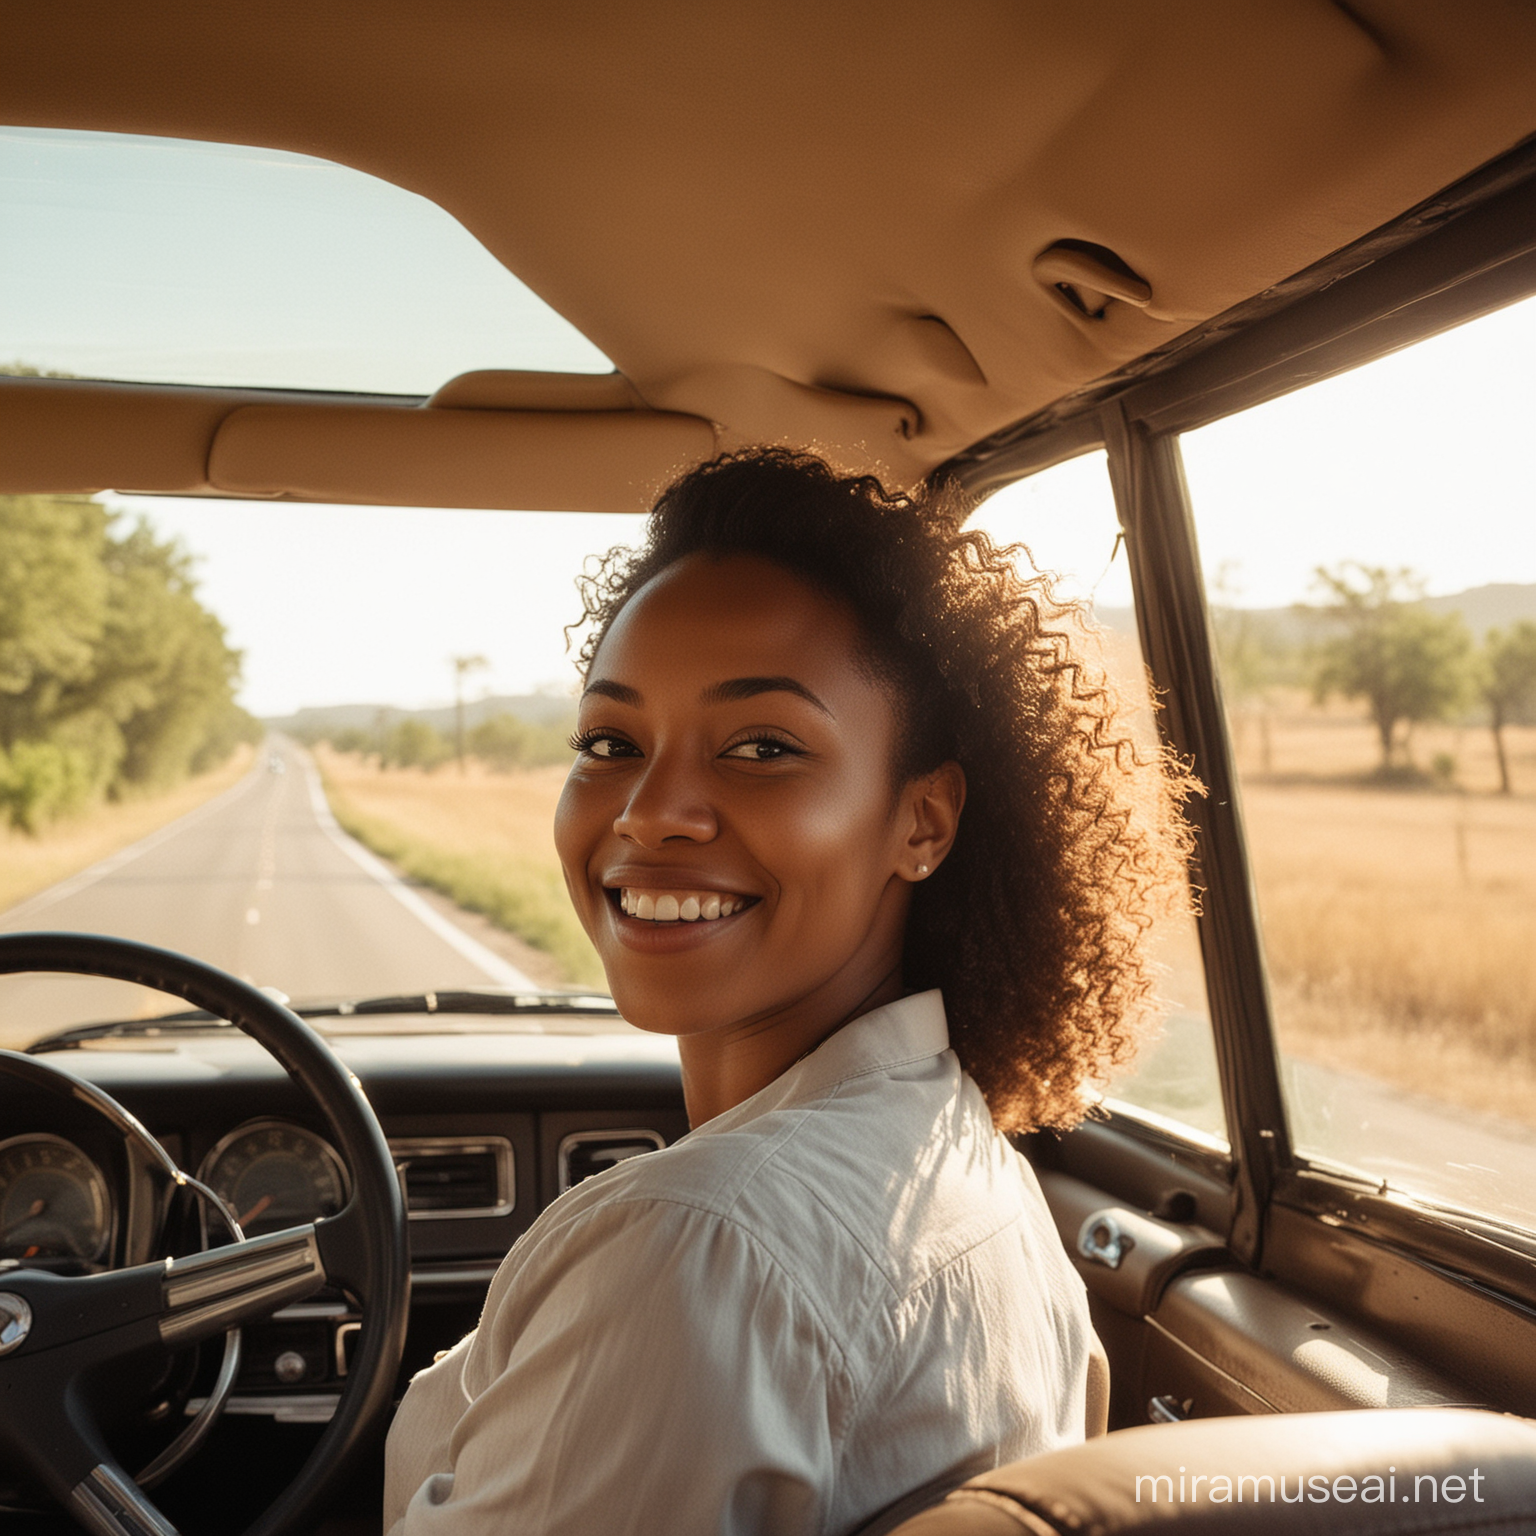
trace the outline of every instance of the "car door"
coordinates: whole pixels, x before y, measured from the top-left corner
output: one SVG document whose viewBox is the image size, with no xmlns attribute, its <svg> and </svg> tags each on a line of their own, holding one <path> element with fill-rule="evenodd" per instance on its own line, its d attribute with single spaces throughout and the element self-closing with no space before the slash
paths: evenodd
<svg viewBox="0 0 1536 1536">
<path fill-rule="evenodd" d="M 1536 225 L 1536 158 L 1528 146 L 1324 264 L 1212 324 L 1177 352 L 975 450 L 950 468 L 981 495 L 980 524 L 1027 540 L 1044 567 L 1058 538 L 1100 616 L 1105 667 L 1206 787 L 1195 803 L 1197 930 L 1163 934 L 1170 1022 L 1135 1072 L 1110 1085 L 1103 1112 L 1066 1138 L 1034 1137 L 1028 1148 L 1082 1275 L 1113 1367 L 1112 1427 L 1191 1416 L 1457 1402 L 1536 1414 L 1536 679 L 1536 548 L 1533 473 L 1521 453 L 1536 389 Z"/>
</svg>

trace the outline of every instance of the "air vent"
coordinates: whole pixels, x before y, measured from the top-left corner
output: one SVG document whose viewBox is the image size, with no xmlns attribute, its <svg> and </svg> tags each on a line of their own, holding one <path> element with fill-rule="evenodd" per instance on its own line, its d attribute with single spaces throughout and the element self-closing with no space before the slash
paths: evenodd
<svg viewBox="0 0 1536 1536">
<path fill-rule="evenodd" d="M 561 1142 L 558 1150 L 559 1190 L 563 1193 L 588 1178 L 631 1158 L 663 1148 L 666 1141 L 659 1133 L 646 1129 L 581 1132 L 566 1136 Z"/>
<path fill-rule="evenodd" d="M 514 1203 L 514 1164 L 511 1144 L 501 1137 L 466 1140 L 447 1138 L 411 1138 L 390 1140 L 391 1153 L 403 1177 L 410 1220 L 504 1216 L 512 1211 Z"/>
</svg>

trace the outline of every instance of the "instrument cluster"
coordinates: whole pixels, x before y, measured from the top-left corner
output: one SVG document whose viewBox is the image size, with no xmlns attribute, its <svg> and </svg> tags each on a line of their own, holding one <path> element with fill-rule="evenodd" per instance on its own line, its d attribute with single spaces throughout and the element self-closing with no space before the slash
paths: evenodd
<svg viewBox="0 0 1536 1536">
<path fill-rule="evenodd" d="M 74 1141 L 53 1132 L 33 1131 L 0 1140 L 0 1262 L 73 1270 L 102 1268 L 111 1265 L 122 1213 L 120 1193 L 99 1162 Z M 347 1171 L 333 1147 L 315 1132 L 287 1121 L 265 1118 L 245 1123 L 219 1140 L 202 1160 L 197 1177 L 222 1200 L 249 1238 L 335 1214 L 345 1205 L 350 1186 Z"/>
<path fill-rule="evenodd" d="M 56 1134 L 36 1132 L 0 1140 L 0 1258 L 40 1266 L 94 1267 L 107 1260 L 115 1229 L 116 1208 L 103 1169 L 74 1143 Z"/>
<path fill-rule="evenodd" d="M 221 1139 L 204 1158 L 198 1177 L 220 1197 L 239 1223 L 246 1237 L 257 1236 L 337 1214 L 345 1205 L 349 1187 L 346 1170 L 334 1148 L 318 1134 L 287 1121 L 269 1118 L 246 1123 Z"/>
</svg>

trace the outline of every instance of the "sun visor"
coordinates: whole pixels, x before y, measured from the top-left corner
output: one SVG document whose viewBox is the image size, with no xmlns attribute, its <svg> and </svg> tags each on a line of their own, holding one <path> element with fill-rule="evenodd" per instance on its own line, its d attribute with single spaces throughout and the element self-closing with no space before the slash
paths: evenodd
<svg viewBox="0 0 1536 1536">
<path fill-rule="evenodd" d="M 615 377 L 585 382 L 560 376 L 496 374 L 453 380 L 438 394 L 447 404 L 32 378 L 0 378 L 0 494 L 117 491 L 206 494 L 305 501 L 538 510 L 644 511 L 659 488 L 679 470 L 715 454 L 716 430 L 698 416 L 644 409 L 627 383 Z M 539 401 L 556 409 L 506 408 Z"/>
<path fill-rule="evenodd" d="M 183 493 L 207 491 L 207 450 L 222 419 L 253 395 L 249 392 L 104 383 L 38 378 L 0 377 L 0 494 L 92 493 L 109 488 Z"/>
<path fill-rule="evenodd" d="M 346 405 L 249 405 L 230 413 L 215 434 L 208 464 L 209 484 L 222 494 L 320 501 L 451 507 L 638 512 L 646 510 L 658 489 L 679 470 L 714 454 L 715 434 L 709 422 L 684 414 L 640 411 L 521 411 Z"/>
</svg>

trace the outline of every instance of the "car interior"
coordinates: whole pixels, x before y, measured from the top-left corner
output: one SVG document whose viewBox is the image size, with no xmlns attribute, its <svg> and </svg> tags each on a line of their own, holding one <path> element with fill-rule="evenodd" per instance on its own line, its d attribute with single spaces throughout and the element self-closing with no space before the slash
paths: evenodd
<svg viewBox="0 0 1536 1536">
<path fill-rule="evenodd" d="M 1124 636 L 1157 701 L 1156 728 L 1200 780 L 1184 1009 L 1145 1068 L 1076 1131 L 1022 1138 L 1090 1300 L 1100 1344 L 1086 1443 L 949 1488 L 900 1491 L 872 1532 L 1536 1531 L 1536 1158 L 1473 1110 L 1385 1129 L 1379 1112 L 1346 1153 L 1288 1065 L 1288 999 L 1257 892 L 1235 678 L 1218 655 L 1217 602 L 1202 554 L 1200 433 L 1507 312 L 1536 293 L 1536 9 L 1515 0 L 1304 0 L 810 5 L 509 7 L 314 0 L 304 6 L 8 3 L 0 122 L 23 131 L 274 150 L 346 167 L 430 201 L 602 352 L 611 372 L 478 365 L 409 393 L 163 378 L 0 375 L 0 494 L 115 492 L 308 504 L 637 513 L 677 469 L 748 444 L 791 443 L 899 489 L 944 480 L 975 502 L 1090 460 L 1104 465 L 1104 513 L 1135 593 Z M 0 1503 L 18 1533 L 376 1530 L 382 1435 L 407 1377 L 473 1326 L 496 1263 L 542 1208 L 580 1179 L 687 1131 L 675 1053 L 625 1027 L 603 997 L 430 995 L 306 1015 L 325 1041 L 259 990 L 197 961 L 104 936 L 0 934 L 0 975 L 55 970 L 159 986 L 210 1023 L 184 1037 L 85 1028 L 0 1059 L 0 1138 L 61 1141 L 100 1228 L 81 1265 L 0 1261 L 0 1343 Z M 1381 1485 L 1390 1464 L 1398 1481 L 1374 1501 L 1158 1501 L 1185 1473 Z M 301 1193 L 228 1244 L 197 1181 L 231 1202 L 259 1146 L 288 1158 Z M 1440 1496 L 1409 1498 L 1410 1471 Z"/>
</svg>

